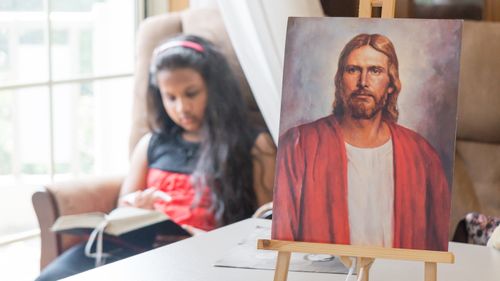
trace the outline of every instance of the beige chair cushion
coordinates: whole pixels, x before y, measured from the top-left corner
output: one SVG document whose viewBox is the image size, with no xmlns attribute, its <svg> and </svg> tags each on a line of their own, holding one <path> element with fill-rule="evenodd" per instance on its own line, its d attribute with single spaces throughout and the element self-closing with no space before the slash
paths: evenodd
<svg viewBox="0 0 500 281">
<path fill-rule="evenodd" d="M 471 180 L 462 157 L 457 153 L 455 153 L 455 163 L 453 179 L 452 202 L 450 221 L 450 238 L 452 238 L 454 234 L 455 228 L 460 220 L 463 219 L 466 214 L 470 212 L 482 212 L 481 207 L 473 184 Z"/>
<path fill-rule="evenodd" d="M 129 151 L 131 152 L 141 137 L 149 131 L 147 124 L 146 105 L 146 98 L 148 83 L 148 71 L 152 53 L 154 48 L 162 41 L 171 36 L 181 33 L 182 29 L 180 14 L 175 13 L 166 15 L 148 18 L 141 24 L 137 33 L 136 56 L 134 74 L 134 90 L 132 120 L 132 125 L 129 143 Z"/>
<path fill-rule="evenodd" d="M 460 208 L 465 211 L 476 211 L 483 212 L 488 215 L 500 216 L 500 93 L 500 57 L 497 53 L 500 48 L 500 23 L 495 23 L 464 21 L 461 61 L 457 140 L 454 191 L 454 199 L 459 200 L 453 204 L 452 219 L 454 214 L 463 213 L 455 208 Z M 454 204 L 461 200 L 461 204 Z M 476 201 L 480 205 L 476 207 Z"/>
<path fill-rule="evenodd" d="M 468 212 L 476 211 L 492 216 L 500 216 L 500 57 L 497 52 L 500 48 L 500 23 L 494 23 L 465 21 L 464 26 L 462 44 L 459 96 L 458 125 L 452 201 L 452 207 L 450 227 L 452 231 L 459 220 Z"/>
<path fill-rule="evenodd" d="M 500 57 L 499 53 L 500 47 L 500 23 L 493 23 L 466 21 L 464 25 L 462 45 L 459 98 L 458 123 L 458 139 L 479 142 L 484 142 L 500 144 Z M 500 169 L 497 165 L 496 171 Z"/>
<path fill-rule="evenodd" d="M 474 190 L 480 205 L 480 211 L 487 215 L 500 217 L 500 145 L 474 142 L 459 141 L 457 144 L 457 153 L 463 161 L 465 169 L 470 181 L 474 187 Z M 456 168 L 457 177 L 465 177 L 465 173 Z M 461 190 L 457 188 L 456 193 Z M 475 211 L 476 209 L 470 210 Z"/>
</svg>

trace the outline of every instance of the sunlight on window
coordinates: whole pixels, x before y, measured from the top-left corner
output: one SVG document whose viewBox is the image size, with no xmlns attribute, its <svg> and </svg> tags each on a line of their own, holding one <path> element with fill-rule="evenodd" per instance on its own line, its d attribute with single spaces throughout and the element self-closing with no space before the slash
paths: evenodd
<svg viewBox="0 0 500 281">
<path fill-rule="evenodd" d="M 0 93 L 0 126 L 1 130 L 0 139 L 0 176 L 4 175 L 8 175 L 12 173 L 13 169 L 13 114 L 13 94 L 10 92 Z"/>
<path fill-rule="evenodd" d="M 131 98 L 132 78 L 127 78 L 109 80 L 78 84 L 66 84 L 54 87 L 54 110 L 55 180 L 64 180 L 87 175 L 104 175 L 124 173 L 124 163 L 128 163 L 128 147 L 129 123 L 127 119 L 131 114 Z"/>
<path fill-rule="evenodd" d="M 106 2 L 98 1 L 90 6 L 83 6 L 77 11 L 69 11 L 68 5 L 58 4 L 60 9 L 54 11 L 50 14 L 53 28 L 52 35 L 52 70 L 54 79 L 67 79 L 82 75 L 105 75 L 132 71 L 133 61 L 133 37 L 134 22 L 133 17 L 133 5 L 120 5 L 121 1 L 117 0 L 111 0 Z M 119 32 L 124 30 L 130 32 Z"/>
<path fill-rule="evenodd" d="M 55 181 L 76 179 L 96 175 L 124 174 L 128 166 L 128 138 L 131 116 L 132 78 L 134 51 L 135 15 L 135 2 L 131 0 L 50 0 L 51 11 L 45 11 L 45 0 L 30 0 L 16 1 L 0 1 L 0 203 L 6 211 L 0 213 L 0 236 L 21 232 L 38 227 L 31 203 L 31 195 L 37 187 Z M 112 79 L 104 76 L 119 76 Z M 50 38 L 48 21 L 50 19 Z"/>
</svg>

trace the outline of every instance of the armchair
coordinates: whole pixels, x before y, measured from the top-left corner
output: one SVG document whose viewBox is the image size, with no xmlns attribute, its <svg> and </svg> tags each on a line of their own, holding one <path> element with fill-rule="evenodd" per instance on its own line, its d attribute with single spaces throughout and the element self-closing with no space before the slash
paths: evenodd
<svg viewBox="0 0 500 281">
<path fill-rule="evenodd" d="M 251 123 L 259 127 L 265 127 L 265 123 L 257 106 L 231 44 L 218 10 L 209 8 L 188 10 L 181 12 L 157 16 L 146 19 L 140 26 L 137 37 L 132 120 L 132 125 L 129 146 L 130 153 L 141 137 L 148 132 L 146 113 L 146 99 L 149 65 L 152 52 L 155 46 L 165 39 L 177 34 L 186 33 L 198 35 L 206 38 L 213 42 L 227 57 L 230 65 L 240 83 L 242 92 L 249 109 Z M 42 269 L 65 250 L 71 246 L 81 241 L 81 238 L 51 232 L 50 228 L 58 216 L 95 211 L 108 212 L 116 207 L 119 192 L 124 176 L 97 178 L 67 182 L 57 183 L 45 186 L 33 194 L 32 201 L 39 223 L 41 234 L 41 256 L 40 265 Z"/>
<path fill-rule="evenodd" d="M 500 217 L 500 110 L 500 81 L 499 76 L 500 58 L 496 52 L 500 47 L 500 23 L 465 21 L 463 30 L 459 94 L 458 123 L 452 196 L 452 207 L 450 227 L 450 239 L 456 225 L 468 212 L 477 212 L 492 216 Z"/>
<path fill-rule="evenodd" d="M 453 175 L 451 213 L 449 228 L 449 239 L 458 242 L 467 242 L 464 216 L 471 212 L 475 212 L 494 217 L 500 217 L 500 109 L 500 82 L 499 75 L 500 59 L 496 50 L 500 49 L 500 23 L 472 21 L 464 21 L 462 36 L 462 42 L 459 85 L 457 132 L 455 154 L 455 162 Z"/>
</svg>

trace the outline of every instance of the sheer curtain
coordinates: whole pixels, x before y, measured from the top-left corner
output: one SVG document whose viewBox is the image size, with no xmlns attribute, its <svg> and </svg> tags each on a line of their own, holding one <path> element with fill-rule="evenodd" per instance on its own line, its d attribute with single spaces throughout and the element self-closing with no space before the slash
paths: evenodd
<svg viewBox="0 0 500 281">
<path fill-rule="evenodd" d="M 280 112 L 283 65 L 287 20 L 289 16 L 305 17 L 323 16 L 320 0 L 274 0 L 270 1 L 262 0 L 218 0 L 219 7 L 231 40 L 259 107 L 276 143 L 278 139 L 279 120 Z"/>
</svg>

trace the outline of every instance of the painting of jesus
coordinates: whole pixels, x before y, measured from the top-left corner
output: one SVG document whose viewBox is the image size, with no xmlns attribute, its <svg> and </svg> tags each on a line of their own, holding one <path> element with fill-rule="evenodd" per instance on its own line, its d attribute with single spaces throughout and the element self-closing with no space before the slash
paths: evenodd
<svg viewBox="0 0 500 281">
<path fill-rule="evenodd" d="M 321 19 L 291 18 L 289 22 L 285 55 L 285 69 L 273 215 L 272 239 L 342 244 L 364 245 L 446 251 L 448 246 L 448 228 L 451 200 L 451 180 L 456 122 L 461 25 L 460 21 L 435 21 L 355 19 Z M 320 44 L 313 48 L 327 47 L 329 39 L 350 38 L 342 44 L 335 60 L 335 74 L 328 80 L 334 89 L 317 91 L 320 87 L 308 84 L 328 84 L 319 79 L 329 75 L 310 77 L 306 75 L 327 67 L 310 52 L 299 50 L 299 43 L 311 36 L 304 31 L 344 26 L 342 36 L 334 32 L 324 34 Z M 435 27 L 434 31 L 448 34 L 438 42 L 429 39 L 414 42 L 417 58 L 398 57 L 401 30 L 418 30 Z M 417 80 L 426 67 L 431 75 L 420 76 L 424 83 L 439 82 L 427 87 L 416 87 L 404 92 L 405 79 Z M 436 48 L 442 43 L 454 51 L 434 60 L 436 54 L 424 54 L 422 50 Z M 329 98 L 331 108 L 321 116 L 321 108 Z M 400 98 L 406 95 L 421 95 L 408 98 L 400 104 Z M 416 62 L 408 66 L 402 62 Z M 398 41 L 391 39 L 391 32 Z M 433 61 L 425 66 L 424 61 Z M 420 37 L 431 36 L 421 33 Z M 438 71 L 448 71 L 444 75 Z"/>
</svg>

